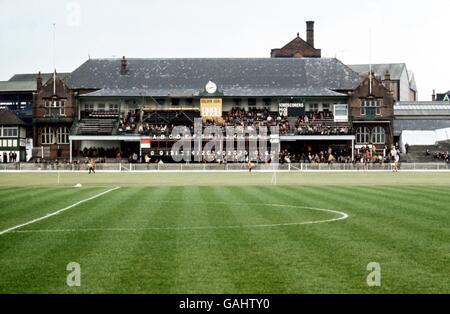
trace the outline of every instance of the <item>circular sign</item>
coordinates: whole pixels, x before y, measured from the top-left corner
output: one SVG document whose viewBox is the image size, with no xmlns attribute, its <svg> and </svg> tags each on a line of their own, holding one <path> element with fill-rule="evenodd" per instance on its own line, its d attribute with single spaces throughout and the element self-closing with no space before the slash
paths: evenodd
<svg viewBox="0 0 450 314">
<path fill-rule="evenodd" d="M 210 81 L 206 84 L 205 89 L 209 94 L 212 94 L 216 92 L 217 90 L 217 86 L 214 82 Z"/>
</svg>

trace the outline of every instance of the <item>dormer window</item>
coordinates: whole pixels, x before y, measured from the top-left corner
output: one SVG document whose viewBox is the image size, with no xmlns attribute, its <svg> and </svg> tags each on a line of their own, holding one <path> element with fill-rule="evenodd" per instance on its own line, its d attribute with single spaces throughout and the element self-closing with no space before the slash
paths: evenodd
<svg viewBox="0 0 450 314">
<path fill-rule="evenodd" d="M 364 99 L 363 101 L 362 99 L 361 110 L 361 115 L 363 116 L 367 116 L 372 115 L 381 116 L 381 104 L 382 100 L 380 99 Z"/>
<path fill-rule="evenodd" d="M 48 100 L 44 100 L 44 106 L 46 110 L 46 116 L 65 116 L 65 99 L 46 99 Z"/>
</svg>

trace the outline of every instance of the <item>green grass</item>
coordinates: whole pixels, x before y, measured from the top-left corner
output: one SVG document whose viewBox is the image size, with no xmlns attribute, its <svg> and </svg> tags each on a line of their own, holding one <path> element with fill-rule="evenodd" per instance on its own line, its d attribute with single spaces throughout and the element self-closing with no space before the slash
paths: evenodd
<svg viewBox="0 0 450 314">
<path fill-rule="evenodd" d="M 63 173 L 57 186 L 55 173 L 37 174 L 0 174 L 0 231 L 43 216 L 117 186 L 121 188 L 67 210 L 57 215 L 0 235 L 0 293 L 450 293 L 450 174 L 427 173 L 279 174 L 277 187 L 270 184 L 271 174 L 258 173 L 210 174 L 109 174 Z M 349 214 L 349 219 L 326 223 L 299 225 L 256 227 L 251 226 L 327 220 L 338 218 L 338 214 L 313 210 L 308 207 L 338 210 Z M 66 284 L 66 266 L 70 261 L 81 264 L 81 287 L 70 288 Z M 368 262 L 378 262 L 381 266 L 381 287 L 369 288 L 366 283 Z M 82 188 L 72 188 L 78 182 L 83 184 Z"/>
</svg>

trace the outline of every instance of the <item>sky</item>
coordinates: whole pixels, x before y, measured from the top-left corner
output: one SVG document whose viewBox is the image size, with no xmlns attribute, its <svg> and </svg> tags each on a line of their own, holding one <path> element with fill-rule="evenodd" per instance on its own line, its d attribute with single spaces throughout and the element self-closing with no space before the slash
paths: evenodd
<svg viewBox="0 0 450 314">
<path fill-rule="evenodd" d="M 420 100 L 431 100 L 432 91 L 445 92 L 450 89 L 449 26 L 446 17 L 450 9 L 450 0 L 338 0 L 186 0 L 15 0 L 0 0 L 0 80 L 7 80 L 16 73 L 52 72 L 55 65 L 58 72 L 71 72 L 89 58 L 136 57 L 156 58 L 205 57 L 270 57 L 270 49 L 281 47 L 296 37 L 297 32 L 306 40 L 306 21 L 315 20 L 315 46 L 322 49 L 322 57 L 336 57 L 347 64 L 370 63 L 406 63 L 409 70 L 414 72 L 418 88 Z M 55 29 L 55 45 L 53 45 L 53 29 Z"/>
</svg>

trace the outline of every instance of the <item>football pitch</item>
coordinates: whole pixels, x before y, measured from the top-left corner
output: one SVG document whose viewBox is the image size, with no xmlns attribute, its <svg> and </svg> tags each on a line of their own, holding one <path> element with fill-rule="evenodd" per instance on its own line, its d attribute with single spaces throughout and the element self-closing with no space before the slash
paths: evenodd
<svg viewBox="0 0 450 314">
<path fill-rule="evenodd" d="M 278 173 L 275 186 L 271 173 L 99 173 L 90 176 L 86 173 L 0 173 L 0 293 L 250 293 L 450 293 L 450 173 Z M 69 286 L 67 279 L 72 270 L 67 268 L 69 262 L 79 265 L 79 285 Z M 367 264 L 379 263 L 379 285 L 369 287 L 368 280 L 373 271 Z M 82 187 L 74 188 L 78 182 Z"/>
</svg>

